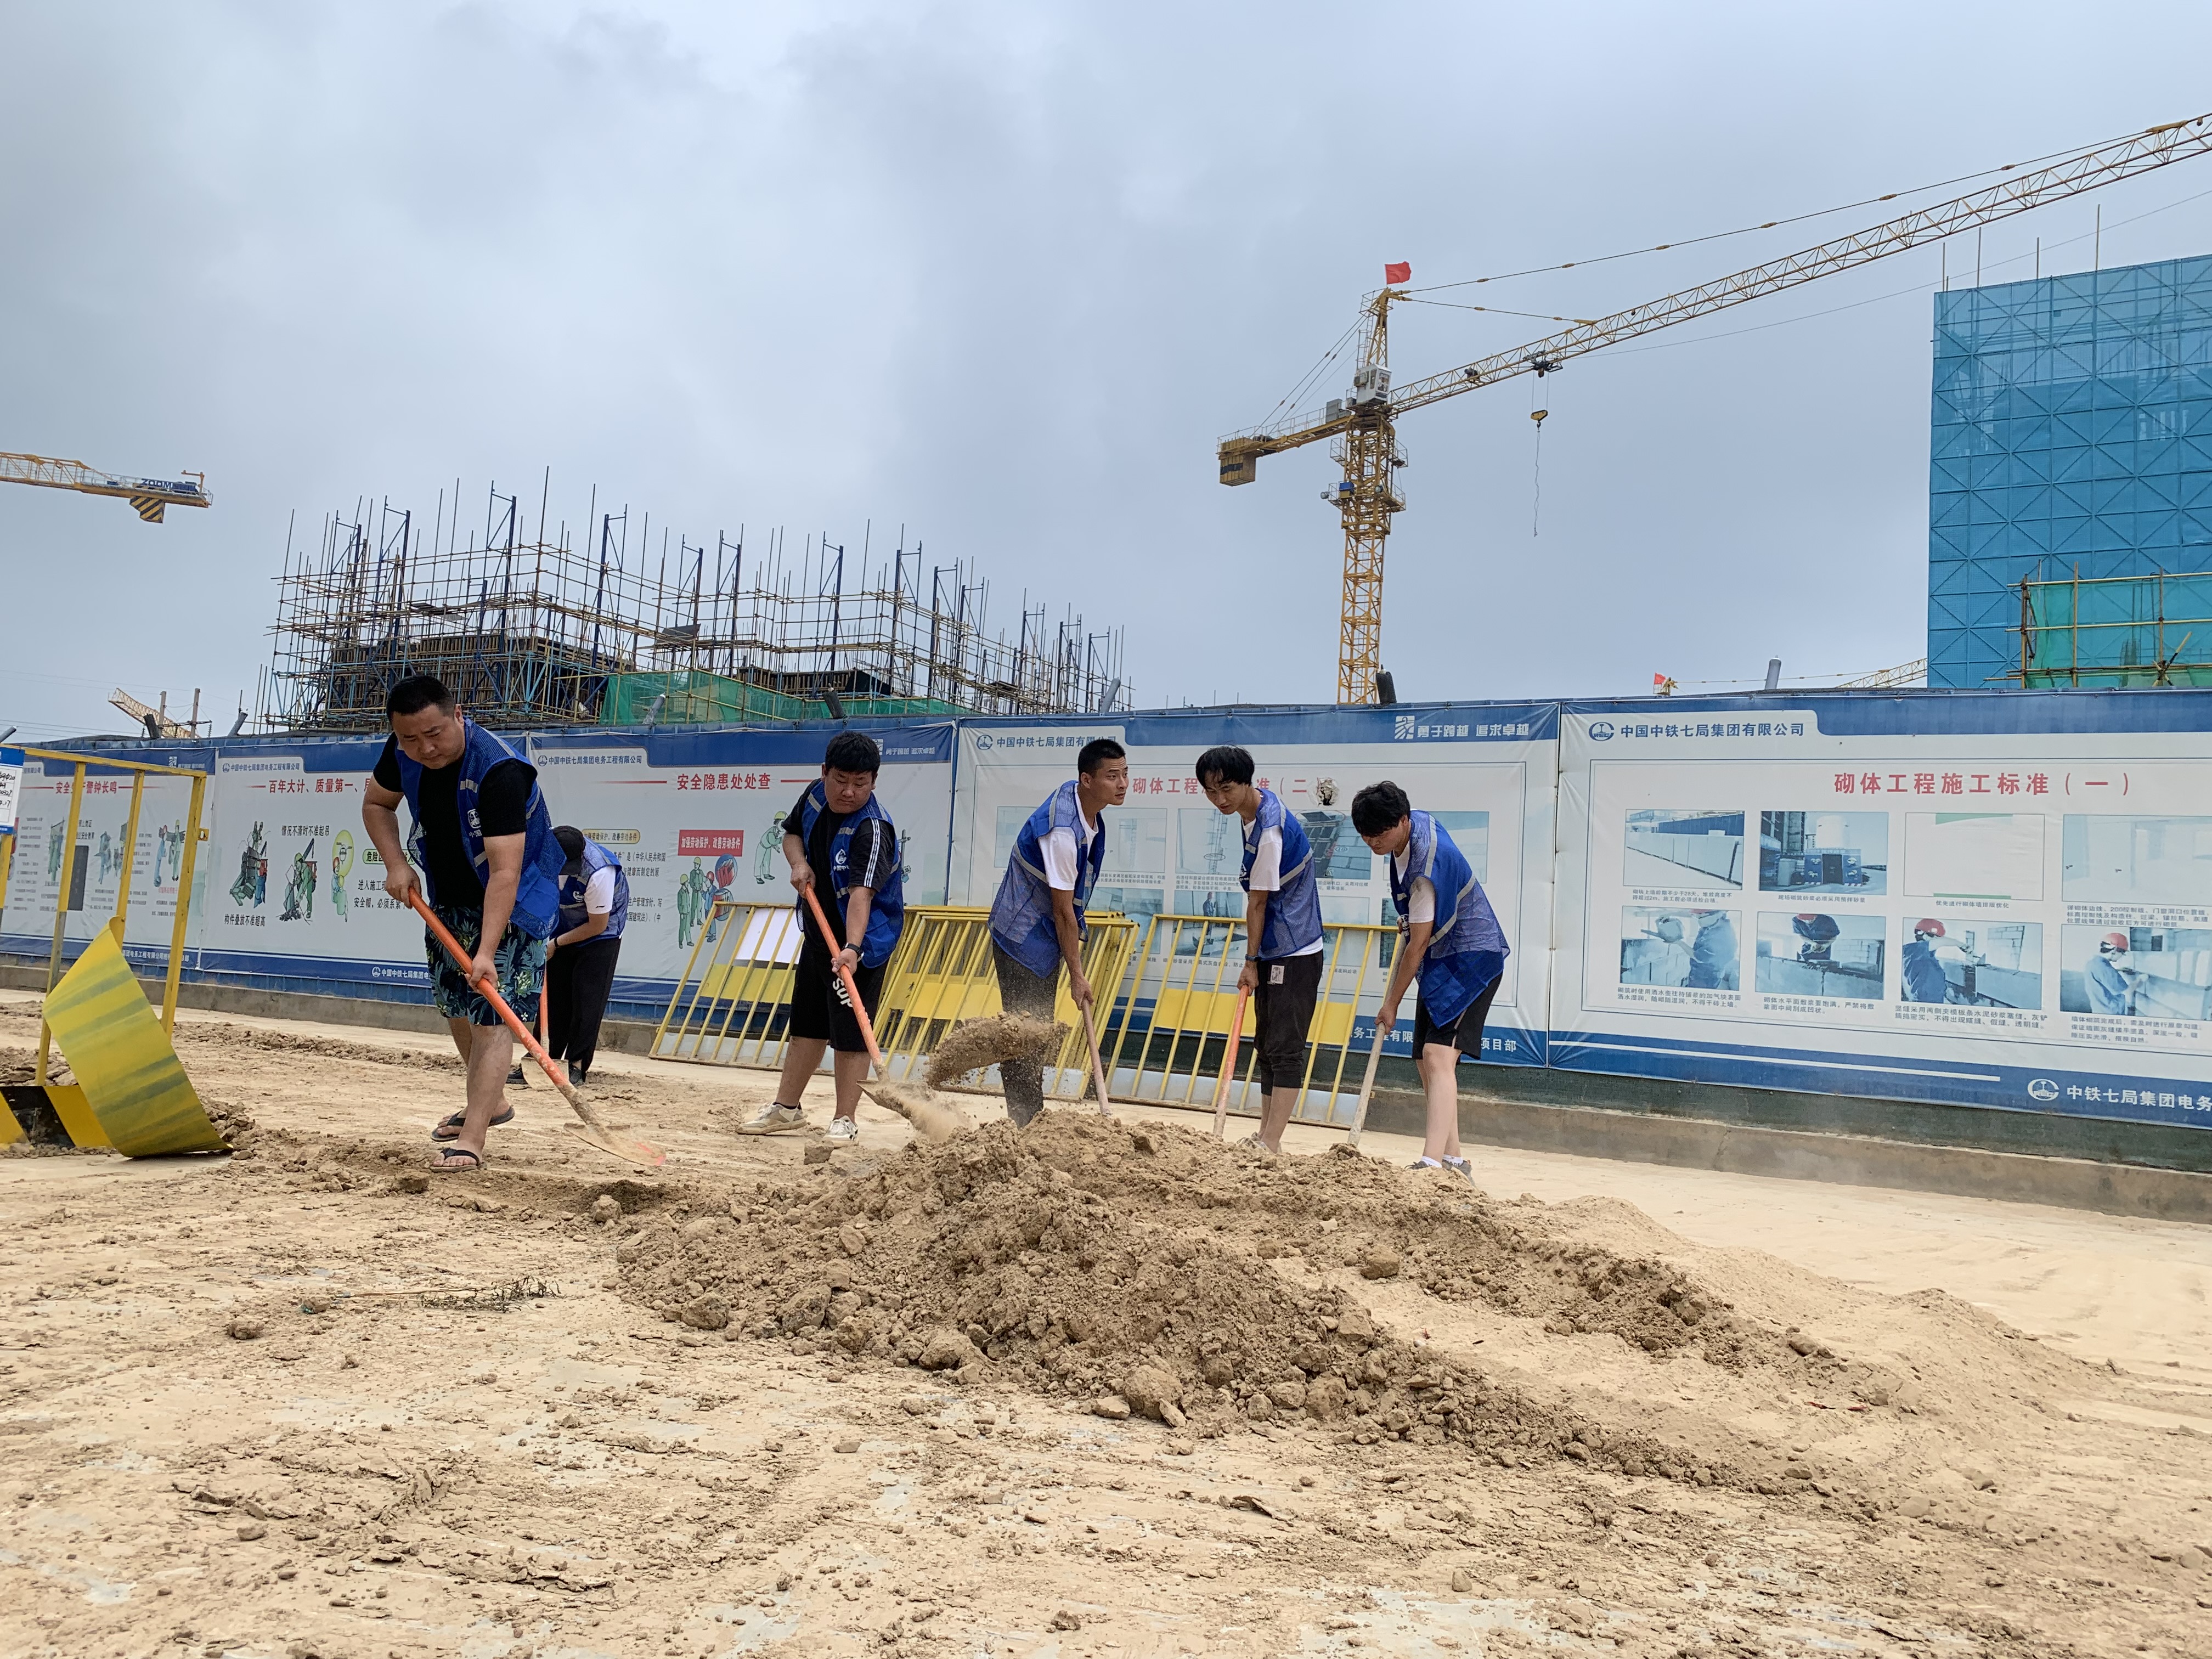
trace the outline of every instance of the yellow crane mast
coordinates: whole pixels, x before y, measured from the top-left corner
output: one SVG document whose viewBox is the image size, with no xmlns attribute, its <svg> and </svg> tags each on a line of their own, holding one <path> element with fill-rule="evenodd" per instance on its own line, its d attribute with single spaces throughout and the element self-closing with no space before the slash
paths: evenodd
<svg viewBox="0 0 2212 1659">
<path fill-rule="evenodd" d="M 73 490 L 89 495 L 121 497 L 129 501 L 145 522 L 161 523 L 167 504 L 204 507 L 211 504 L 203 474 L 188 474 L 177 481 L 109 475 L 80 461 L 0 452 L 0 481 Z"/>
<path fill-rule="evenodd" d="M 1337 701 L 1342 705 L 1372 702 L 1379 669 L 1384 555 L 1392 517 L 1405 507 L 1395 475 L 1407 462 L 1395 434 L 1399 417 L 1446 398 L 1527 373 L 1547 374 L 1574 357 L 1795 287 L 2212 150 L 2212 113 L 2154 127 L 2020 173 L 1996 185 L 1604 318 L 1582 321 L 1546 337 L 1392 389 L 1388 356 L 1389 311 L 1403 295 L 1389 285 L 1364 301 L 1359 354 L 1350 393 L 1323 406 L 1229 435 L 1218 443 L 1219 482 L 1234 486 L 1253 482 L 1259 459 L 1328 439 L 1343 478 L 1328 495 L 1343 520 L 1345 547 Z"/>
</svg>

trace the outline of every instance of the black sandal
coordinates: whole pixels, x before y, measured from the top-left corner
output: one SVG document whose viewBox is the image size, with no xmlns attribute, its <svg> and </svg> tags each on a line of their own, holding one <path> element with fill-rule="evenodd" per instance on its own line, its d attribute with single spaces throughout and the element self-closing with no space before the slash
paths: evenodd
<svg viewBox="0 0 2212 1659">
<path fill-rule="evenodd" d="M 468 1149 L 455 1146 L 446 1148 L 439 1153 L 437 1160 L 428 1166 L 431 1172 L 473 1173 L 481 1170 L 484 1162 L 480 1155 Z M 466 1164 L 453 1161 L 457 1159 L 467 1159 Z"/>
<path fill-rule="evenodd" d="M 465 1120 L 465 1112 L 457 1112 L 441 1122 L 431 1131 L 431 1139 L 441 1143 L 454 1140 Z M 491 1118 L 489 1127 L 504 1127 L 514 1119 L 515 1112 L 512 1106 L 503 1106 L 501 1110 Z"/>
</svg>

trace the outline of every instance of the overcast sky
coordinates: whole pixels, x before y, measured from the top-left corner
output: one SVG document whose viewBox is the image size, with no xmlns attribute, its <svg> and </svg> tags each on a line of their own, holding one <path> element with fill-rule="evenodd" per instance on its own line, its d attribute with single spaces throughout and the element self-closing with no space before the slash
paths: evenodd
<svg viewBox="0 0 2212 1659">
<path fill-rule="evenodd" d="M 494 481 L 532 496 L 550 465 L 552 518 L 580 524 L 592 491 L 698 539 L 768 527 L 921 538 L 933 561 L 975 561 L 1011 627 L 1021 591 L 1127 630 L 1131 677 L 1142 703 L 1332 697 L 1341 550 L 1325 447 L 1267 460 L 1250 489 L 1215 483 L 1215 440 L 1265 416 L 1350 324 L 1387 259 L 1410 260 L 1419 286 L 1599 255 L 1813 210 L 2113 136 L 2212 106 L 2212 9 L 2199 3 L 1772 6 L 925 5 L 203 4 L 8 7 L 1 65 L 0 446 L 150 475 L 204 469 L 216 504 L 146 526 L 122 502 L 12 486 L 0 491 L 0 719 L 33 739 L 119 726 L 109 688 L 233 708 L 264 661 L 283 545 L 366 495 L 430 512 L 458 476 L 468 525 Z M 1867 671 L 1923 649 L 1931 247 L 1407 418 L 1406 512 L 1390 544 L 1383 656 L 1407 698 L 1634 694 L 1661 670 L 1692 683 Z M 1980 253 L 1990 281 L 2082 267 L 2097 201 L 2107 265 L 2212 251 L 2212 161 L 2194 161 L 1991 228 Z M 1869 214 L 1437 297 L 1583 317 L 1647 299 L 1869 222 Z M 1548 322 L 1407 306 L 1392 330 L 1401 380 L 1547 333 Z M 1537 537 L 1532 390 L 1546 405 Z M 1972 237 L 1950 246 L 1953 278 L 1972 281 Z"/>
</svg>

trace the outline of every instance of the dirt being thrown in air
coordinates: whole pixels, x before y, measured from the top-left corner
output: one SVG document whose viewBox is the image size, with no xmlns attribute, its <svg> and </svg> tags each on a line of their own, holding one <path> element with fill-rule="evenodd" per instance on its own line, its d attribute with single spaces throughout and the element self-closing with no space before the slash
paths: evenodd
<svg viewBox="0 0 2212 1659">
<path fill-rule="evenodd" d="M 1057 1048 L 1066 1038 L 1069 1028 L 1027 1015 L 1002 1014 L 964 1021 L 950 1030 L 930 1055 L 926 1075 L 930 1086 L 939 1089 L 969 1073 L 982 1070 L 1007 1059 L 1042 1055 Z"/>
</svg>

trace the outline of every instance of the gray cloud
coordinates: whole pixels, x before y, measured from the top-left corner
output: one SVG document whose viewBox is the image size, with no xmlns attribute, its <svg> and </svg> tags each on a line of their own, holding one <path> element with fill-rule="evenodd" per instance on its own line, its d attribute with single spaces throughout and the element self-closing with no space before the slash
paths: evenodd
<svg viewBox="0 0 2212 1659">
<path fill-rule="evenodd" d="M 693 538 L 781 523 L 858 543 L 865 520 L 982 567 L 1008 623 L 1019 591 L 1129 629 L 1133 678 L 1146 699 L 1324 699 L 1332 694 L 1340 544 L 1321 451 L 1271 459 L 1251 489 L 1213 483 L 1213 441 L 1262 415 L 1352 319 L 1385 258 L 1411 258 L 1423 283 L 1603 252 L 1870 195 L 2197 112 L 2212 15 L 2181 3 L 2108 9 L 2094 31 L 2057 6 L 1514 9 L 1413 4 L 1378 14 L 1327 6 L 289 7 L 14 9 L 0 77 L 0 137 L 20 162 L 0 179 L 3 447 L 155 473 L 204 466 L 218 505 L 144 527 L 119 504 L 16 489 L 0 498 L 1 716 L 43 734 L 115 725 L 104 690 L 206 687 L 227 705 L 263 659 L 287 523 L 386 494 L 425 514 L 459 474 L 466 525 L 492 479 L 529 495 L 550 465 L 553 517 L 580 525 L 592 488 Z M 1932 249 L 1687 330 L 1698 342 L 1594 357 L 1543 383 L 1542 536 L 1530 538 L 1534 450 L 1527 382 L 1458 398 L 1407 421 L 1408 510 L 1392 545 L 1385 654 L 1409 696 L 1633 692 L 1658 668 L 1689 680 L 1754 676 L 1774 652 L 1796 671 L 1866 669 L 1917 655 L 1923 637 L 1929 302 Z M 1588 316 L 1801 244 L 1782 234 L 1474 290 L 1484 303 Z M 1542 323 L 1407 307 L 1393 331 L 1401 374 L 1433 369 L 1544 332 Z M 2205 251 L 2212 198 L 2106 232 L 2106 264 Z M 1989 233 L 1990 278 L 2027 276 L 2031 249 L 2087 232 L 2087 200 Z M 2107 226 L 2212 188 L 2201 162 L 2102 194 Z M 2087 244 L 2050 252 L 2045 270 L 2086 265 Z"/>
</svg>

